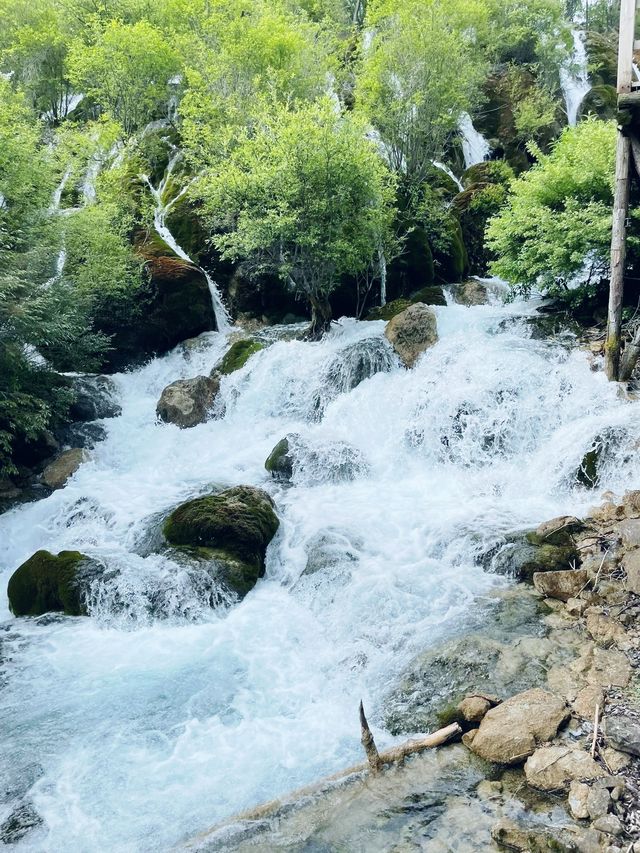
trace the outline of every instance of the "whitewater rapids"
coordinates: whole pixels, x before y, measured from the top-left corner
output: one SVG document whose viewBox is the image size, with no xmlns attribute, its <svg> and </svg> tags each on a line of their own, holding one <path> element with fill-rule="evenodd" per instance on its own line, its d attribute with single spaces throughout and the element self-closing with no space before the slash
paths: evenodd
<svg viewBox="0 0 640 853">
<path fill-rule="evenodd" d="M 189 430 L 156 423 L 155 404 L 166 383 L 209 371 L 228 347 L 226 334 L 213 333 L 134 372 L 116 375 L 123 415 L 103 422 L 108 434 L 63 490 L 0 516 L 0 544 L 3 689 L 0 698 L 2 737 L 0 823 L 21 803 L 30 802 L 43 821 L 15 849 L 76 853 L 166 851 L 227 816 L 362 759 L 356 708 L 363 697 L 379 747 L 392 741 L 379 727 L 385 695 L 410 659 L 461 626 L 477 597 L 509 580 L 483 573 L 475 558 L 506 531 L 523 528 L 560 514 L 584 512 L 605 488 L 618 492 L 640 485 L 639 456 L 633 449 L 640 427 L 640 409 L 590 366 L 587 354 L 567 344 L 531 338 L 532 303 L 473 307 L 450 305 L 436 309 L 440 339 L 411 372 L 403 370 L 383 338 L 384 323 L 343 320 L 320 344 L 287 340 L 283 329 L 265 331 L 266 348 L 223 382 L 218 418 Z M 268 489 L 275 499 L 282 526 L 268 551 L 266 576 L 241 604 L 212 612 L 199 586 L 184 569 L 142 547 L 154 522 L 181 501 L 209 489 L 250 483 Z M 7 608 L 6 587 L 11 571 L 38 549 L 76 549 L 103 560 L 114 571 L 91 601 L 90 618 L 13 619 Z M 265 472 L 264 461 L 275 444 L 287 433 L 299 433 L 311 450 L 295 471 L 293 486 L 277 485 Z M 594 438 L 615 429 L 616 447 L 604 457 L 597 494 L 576 485 L 575 472 Z M 333 448 L 347 442 L 367 463 L 349 482 L 331 477 Z M 371 375 L 354 388 L 354 371 L 365 362 Z"/>
</svg>

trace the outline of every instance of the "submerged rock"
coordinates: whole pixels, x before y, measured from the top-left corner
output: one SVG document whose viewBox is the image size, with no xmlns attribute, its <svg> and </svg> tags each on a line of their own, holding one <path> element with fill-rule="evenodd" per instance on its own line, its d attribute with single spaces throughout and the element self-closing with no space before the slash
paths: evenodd
<svg viewBox="0 0 640 853">
<path fill-rule="evenodd" d="M 42 819 L 31 802 L 23 802 L 14 809 L 11 813 L 0 825 L 0 841 L 5 845 L 10 845 L 15 844 L 22 840 L 25 836 L 35 828 L 43 823 Z"/>
<path fill-rule="evenodd" d="M 10 609 L 15 616 L 37 616 L 51 612 L 61 612 L 72 616 L 84 615 L 86 611 L 83 595 L 83 588 L 89 579 L 95 575 L 99 568 L 95 562 L 80 552 L 63 551 L 56 555 L 41 549 L 19 567 L 12 575 L 8 584 L 8 596 Z"/>
<path fill-rule="evenodd" d="M 218 373 L 222 375 L 228 375 L 242 368 L 247 362 L 252 355 L 264 349 L 264 344 L 259 341 L 252 339 L 244 339 L 235 341 L 215 369 L 213 373 Z"/>
<path fill-rule="evenodd" d="M 486 712 L 478 729 L 464 735 L 463 741 L 473 752 L 486 760 L 501 764 L 509 765 L 521 763 L 534 752 L 538 743 L 550 740 L 569 716 L 570 712 L 563 700 L 543 689 L 535 688 L 513 696 L 500 705 Z"/>
<path fill-rule="evenodd" d="M 78 448 L 74 448 L 62 452 L 58 457 L 45 468 L 42 477 L 43 483 L 49 488 L 55 490 L 64 487 L 69 478 L 74 474 L 88 457 L 85 450 Z"/>
<path fill-rule="evenodd" d="M 336 482 L 355 479 L 359 475 L 366 474 L 369 469 L 368 463 L 359 449 L 343 441 L 336 441 L 315 445 L 307 441 L 297 434 L 290 434 L 278 442 L 265 462 L 265 467 L 275 479 L 284 482 L 290 482 L 294 473 L 311 482 Z"/>
<path fill-rule="evenodd" d="M 421 354 L 434 345 L 438 340 L 436 316 L 433 309 L 421 303 L 416 303 L 400 313 L 390 320 L 385 330 L 385 335 L 404 364 L 408 368 L 412 368 Z"/>
<path fill-rule="evenodd" d="M 217 494 L 194 499 L 183 504 L 173 511 L 164 523 L 163 532 L 168 542 L 175 546 L 209 549 L 207 553 L 209 557 L 223 561 L 228 565 L 227 582 L 240 596 L 246 594 L 263 574 L 267 546 L 276 534 L 279 524 L 273 500 L 267 493 L 260 489 L 248 486 L 238 486 Z"/>
<path fill-rule="evenodd" d="M 177 380 L 166 387 L 163 391 L 157 405 L 156 410 L 158 417 L 165 422 L 174 424 L 182 428 L 190 428 L 205 422 L 220 386 L 219 379 L 200 376 L 191 379 Z"/>
<path fill-rule="evenodd" d="M 100 419 L 116 417 L 121 414 L 121 407 L 117 401 L 117 389 L 115 383 L 109 377 L 102 375 L 84 375 L 73 378 L 72 387 L 75 399 L 70 409 L 70 416 L 74 421 L 89 422 Z"/>
</svg>

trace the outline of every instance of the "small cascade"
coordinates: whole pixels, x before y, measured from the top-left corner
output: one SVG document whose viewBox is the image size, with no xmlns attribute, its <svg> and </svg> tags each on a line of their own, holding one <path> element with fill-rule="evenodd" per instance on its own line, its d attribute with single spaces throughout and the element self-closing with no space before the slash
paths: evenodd
<svg viewBox="0 0 640 853">
<path fill-rule="evenodd" d="M 569 63 L 560 69 L 561 86 L 565 101 L 568 123 L 572 127 L 576 126 L 579 109 L 585 97 L 591 88 L 588 76 L 588 59 L 583 34 L 577 30 L 573 30 L 574 49 L 572 57 Z"/>
<path fill-rule="evenodd" d="M 49 213 L 53 214 L 58 212 L 60 210 L 61 200 L 63 192 L 71 174 L 71 167 L 68 166 L 60 182 L 54 191 L 49 209 Z"/>
<path fill-rule="evenodd" d="M 171 156 L 163 177 L 157 188 L 153 186 L 148 175 L 141 175 L 142 180 L 147 184 L 156 203 L 154 214 L 154 226 L 158 234 L 177 256 L 198 268 L 205 277 L 210 291 L 213 309 L 218 330 L 223 332 L 229 329 L 231 321 L 215 282 L 204 268 L 195 263 L 185 250 L 178 243 L 169 228 L 166 221 L 167 216 L 176 203 L 188 192 L 188 185 L 182 188 L 177 195 L 167 202 L 164 198 L 166 190 L 174 169 L 181 158 L 181 153 L 177 148 Z"/>
<path fill-rule="evenodd" d="M 467 112 L 463 112 L 460 117 L 459 122 L 459 130 L 461 134 L 463 151 L 465 163 L 465 168 L 469 168 L 488 159 L 491 153 L 491 146 L 485 138 L 474 126 L 471 116 Z"/>
<path fill-rule="evenodd" d="M 464 186 L 460 180 L 447 165 L 440 161 L 433 160 L 432 162 L 433 166 L 447 174 L 455 183 L 461 193 L 464 189 Z M 466 153 L 465 158 L 466 160 Z"/>
<path fill-rule="evenodd" d="M 61 214 L 61 201 L 63 192 L 72 172 L 71 166 L 68 166 L 60 182 L 54 191 L 51 203 L 48 210 L 49 214 L 53 216 Z M 64 269 L 67 255 L 66 249 L 63 241 L 56 258 L 55 270 L 54 274 L 45 282 L 44 287 L 49 288 L 55 284 L 61 277 Z"/>
</svg>

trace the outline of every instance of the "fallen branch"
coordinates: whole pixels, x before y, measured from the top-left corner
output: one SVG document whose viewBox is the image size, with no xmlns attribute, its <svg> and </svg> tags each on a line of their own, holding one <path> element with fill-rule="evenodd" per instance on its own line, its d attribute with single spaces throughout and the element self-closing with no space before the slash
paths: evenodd
<svg viewBox="0 0 640 853">
<path fill-rule="evenodd" d="M 362 699 L 359 706 L 359 712 L 361 728 L 361 741 L 367 757 L 370 769 L 373 774 L 379 773 L 382 767 L 379 754 L 371 731 L 368 724 L 364 711 Z"/>
<path fill-rule="evenodd" d="M 591 757 L 595 758 L 596 747 L 597 743 L 599 722 L 599 717 L 600 709 L 599 704 L 595 704 L 594 724 L 594 728 L 592 744 L 591 749 Z"/>
</svg>

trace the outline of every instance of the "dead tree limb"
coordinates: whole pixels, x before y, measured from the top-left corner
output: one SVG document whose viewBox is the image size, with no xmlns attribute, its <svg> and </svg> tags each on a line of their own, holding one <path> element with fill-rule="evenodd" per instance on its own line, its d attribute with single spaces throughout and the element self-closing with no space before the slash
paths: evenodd
<svg viewBox="0 0 640 853">
<path fill-rule="evenodd" d="M 631 341 L 627 343 L 622 355 L 619 377 L 619 381 L 626 381 L 630 380 L 637 362 L 640 357 L 640 324 L 637 328 Z"/>
<path fill-rule="evenodd" d="M 366 718 L 363 706 L 362 699 L 359 706 L 359 713 L 361 729 L 361 742 L 365 751 L 371 772 L 375 775 L 380 771 L 382 766 L 377 748 Z"/>
</svg>

